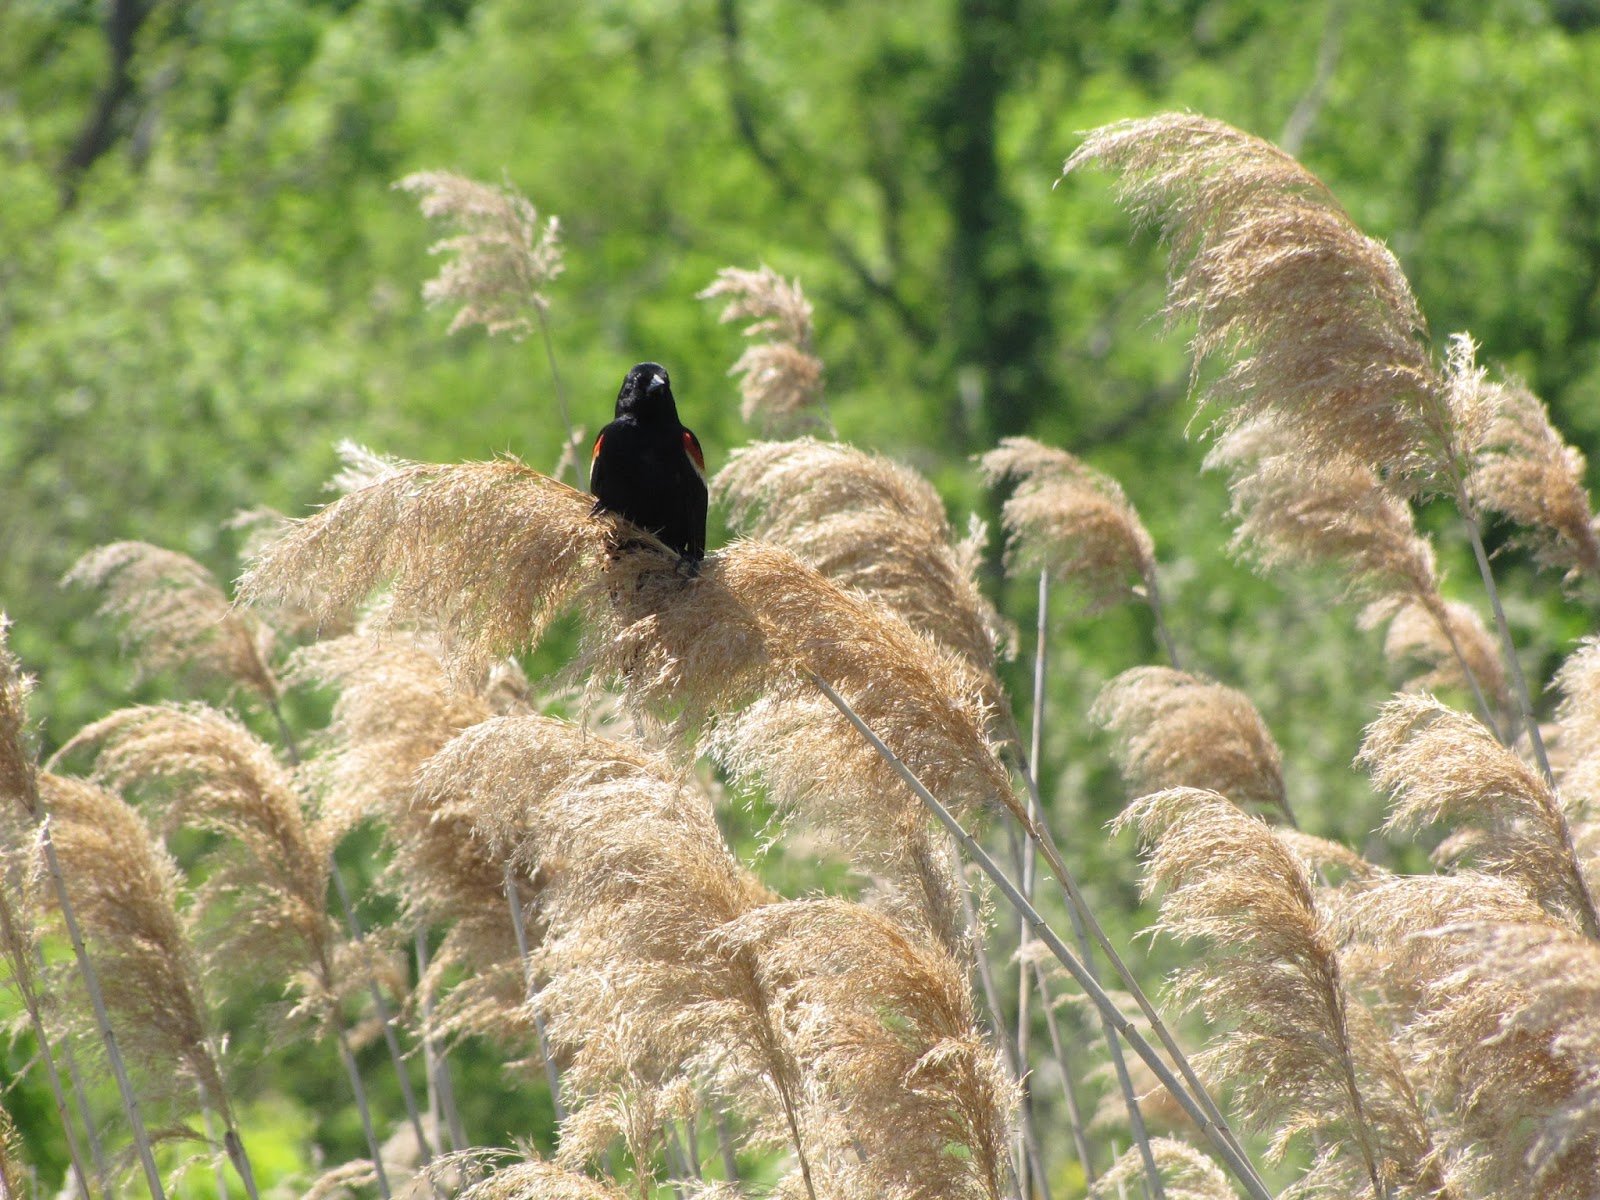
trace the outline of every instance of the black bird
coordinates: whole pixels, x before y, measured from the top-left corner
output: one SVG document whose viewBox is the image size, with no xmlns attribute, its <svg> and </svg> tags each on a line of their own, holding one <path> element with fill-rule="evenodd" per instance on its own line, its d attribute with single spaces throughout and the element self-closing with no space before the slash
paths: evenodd
<svg viewBox="0 0 1600 1200">
<path fill-rule="evenodd" d="M 704 556 L 708 502 L 703 453 L 695 434 L 680 423 L 666 368 L 648 361 L 634 366 L 627 374 L 616 401 L 615 419 L 602 429 L 594 442 L 589 487 L 596 498 L 593 512 L 611 512 L 655 535 L 687 561 L 692 574 Z"/>
</svg>

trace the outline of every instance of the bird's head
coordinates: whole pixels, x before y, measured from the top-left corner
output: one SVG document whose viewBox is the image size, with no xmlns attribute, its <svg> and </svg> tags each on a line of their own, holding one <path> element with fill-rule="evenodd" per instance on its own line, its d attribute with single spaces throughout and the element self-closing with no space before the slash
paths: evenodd
<svg viewBox="0 0 1600 1200">
<path fill-rule="evenodd" d="M 617 396 L 615 417 L 632 416 L 641 420 L 677 419 L 675 403 L 666 369 L 653 361 L 635 365 L 628 373 Z"/>
</svg>

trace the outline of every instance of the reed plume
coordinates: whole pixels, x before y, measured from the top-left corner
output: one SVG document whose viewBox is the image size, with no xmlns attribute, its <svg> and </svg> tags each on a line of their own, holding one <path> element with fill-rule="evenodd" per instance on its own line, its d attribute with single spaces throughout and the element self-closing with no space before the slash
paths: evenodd
<svg viewBox="0 0 1600 1200">
<path fill-rule="evenodd" d="M 721 323 L 753 319 L 743 332 L 751 341 L 728 373 L 740 377 L 741 417 L 748 423 L 758 422 L 767 435 L 790 436 L 816 426 L 832 428 L 823 393 L 823 363 L 812 351 L 812 307 L 803 294 L 798 280 L 788 281 L 765 265 L 754 271 L 724 267 L 710 286 L 696 294 L 700 300 L 729 299 L 720 316 Z"/>
<path fill-rule="evenodd" d="M 1409 887 L 1411 898 L 1383 888 L 1363 898 L 1353 931 L 1358 935 L 1376 927 L 1393 929 L 1369 960 L 1403 1019 L 1403 1035 L 1440 1115 L 1441 1158 L 1449 1165 L 1449 1186 L 1469 1195 L 1534 1195 L 1573 1200 L 1591 1195 L 1600 1162 L 1600 983 L 1600 948 L 1547 914 L 1510 881 L 1478 878 L 1446 894 L 1434 883 Z"/>
<path fill-rule="evenodd" d="M 1174 989 L 1210 1021 L 1233 1021 L 1202 1061 L 1219 1082 L 1236 1084 L 1235 1101 L 1257 1127 L 1275 1127 L 1269 1155 L 1280 1159 L 1297 1136 L 1309 1135 L 1323 1150 L 1296 1188 L 1304 1193 L 1337 1195 L 1368 1187 L 1376 1200 L 1394 1193 L 1418 1194 L 1435 1187 L 1432 1145 L 1420 1106 L 1398 1055 L 1370 1013 L 1348 989 L 1331 923 L 1319 907 L 1308 871 L 1265 824 L 1213 792 L 1181 787 L 1140 798 L 1118 818 L 1117 827 L 1134 826 L 1150 848 L 1143 887 L 1147 895 L 1165 886 L 1159 927 L 1184 940 L 1203 938 L 1224 953 L 1221 958 L 1204 957 L 1178 974 Z"/>
<path fill-rule="evenodd" d="M 124 642 L 143 676 L 175 668 L 202 682 L 218 681 L 247 690 L 270 704 L 278 701 L 277 683 L 269 666 L 273 640 L 272 631 L 247 611 L 235 608 L 206 568 L 188 556 L 142 542 L 126 541 L 101 546 L 80 557 L 63 581 L 99 589 L 104 593 L 96 615 L 122 623 Z"/>
<path fill-rule="evenodd" d="M 296 522 L 256 558 L 240 582 L 239 593 L 245 601 L 278 600 L 298 604 L 330 624 L 344 623 L 379 586 L 390 585 L 388 616 L 392 622 L 438 628 L 452 669 L 469 677 L 503 655 L 532 644 L 578 585 L 594 576 L 606 552 L 607 521 L 590 517 L 592 498 L 507 458 L 499 461 L 438 466 L 410 464 L 382 475 L 377 481 L 345 495 L 314 516 Z"/>
<path fill-rule="evenodd" d="M 1235 1200 L 1236 1194 L 1223 1171 L 1214 1162 L 1185 1142 L 1175 1138 L 1159 1137 L 1151 1139 L 1151 1146 L 1162 1175 L 1163 1189 L 1168 1200 Z M 1110 1169 L 1093 1186 L 1089 1194 L 1096 1200 L 1117 1200 L 1132 1193 L 1139 1183 L 1145 1165 L 1136 1149 L 1130 1149 L 1120 1156 Z"/>
<path fill-rule="evenodd" d="M 565 1125 L 559 1162 L 575 1167 L 623 1135 L 642 1173 L 672 1108 L 660 1102 L 663 1093 L 685 1078 L 704 1077 L 752 1107 L 758 1135 L 800 1149 L 800 1078 L 769 1004 L 746 964 L 706 952 L 702 943 L 720 925 L 772 898 L 765 888 L 741 870 L 727 851 L 704 796 L 675 782 L 663 763 L 633 747 L 603 739 L 552 717 L 527 715 L 493 718 L 461 734 L 430 761 L 418 777 L 419 791 L 437 811 L 470 812 L 491 853 L 511 855 L 523 871 L 544 878 L 539 914 L 546 931 L 537 960 L 543 979 L 536 1003 L 563 1058 L 564 1090 L 581 1103 Z M 620 1087 L 628 1098 L 626 1111 L 602 1101 Z"/>
<path fill-rule="evenodd" d="M 424 285 L 423 295 L 429 304 L 459 305 L 448 331 L 452 334 L 476 324 L 491 334 L 506 333 L 518 340 L 531 332 L 533 319 L 549 307 L 545 289 L 563 270 L 557 217 L 541 222 L 533 205 L 511 185 L 488 185 L 447 171 L 431 171 L 409 174 L 393 186 L 420 197 L 421 214 L 460 231 L 431 245 L 430 254 L 447 257 L 438 275 Z"/>
<path fill-rule="evenodd" d="M 1499 743 L 1477 720 L 1451 710 L 1429 696 L 1399 695 L 1385 705 L 1377 721 L 1368 727 L 1357 761 L 1370 769 L 1376 787 L 1390 794 L 1394 805 L 1384 829 L 1403 832 L 1443 821 L 1458 828 L 1458 836 L 1442 844 L 1437 855 L 1447 861 L 1469 858 L 1483 870 L 1513 877 L 1555 913 L 1599 937 L 1590 883 L 1575 852 L 1564 804 L 1541 774 Z"/>
<path fill-rule="evenodd" d="M 892 1195 L 921 1198 L 1006 1195 L 1009 1172 L 1010 1121 L 1020 1097 L 999 1056 L 980 1031 L 962 962 L 882 914 L 845 901 L 822 899 L 765 905 L 722 927 L 712 939 L 729 954 L 750 957 L 765 988 L 776 997 L 797 1058 L 837 1112 L 843 1138 L 836 1149 L 855 1176 L 850 1194 Z"/>
<path fill-rule="evenodd" d="M 1025 437 L 1011 437 L 979 458 L 985 480 L 993 487 L 1009 479 L 1017 485 L 1001 509 L 1007 537 L 1006 561 L 1010 569 L 1045 570 L 1082 596 L 1089 614 L 1137 597 L 1148 599 L 1153 594 L 1156 566 L 1153 541 L 1118 482 L 1072 455 Z"/>
<path fill-rule="evenodd" d="M 627 556 L 608 573 L 608 594 L 622 599 L 594 609 L 597 636 L 589 655 L 599 678 L 620 674 L 635 705 L 679 718 L 704 730 L 703 746 L 745 786 L 761 785 L 781 809 L 805 811 L 870 876 L 886 882 L 891 906 L 953 947 L 964 939 L 947 841 L 933 833 L 915 797 L 831 705 L 822 701 L 808 680 L 813 673 L 837 688 L 929 787 L 965 814 L 983 810 L 1019 811 L 1008 777 L 989 740 L 983 694 L 970 669 L 861 594 L 840 589 L 785 550 L 755 542 L 739 542 L 706 561 L 699 578 L 686 586 L 669 567 L 641 555 Z"/>
<path fill-rule="evenodd" d="M 179 828 L 196 827 L 221 836 L 207 880 L 198 890 L 196 904 L 214 916 L 207 929 L 211 955 L 226 959 L 234 969 L 250 963 L 264 970 L 287 965 L 304 991 L 304 1006 L 321 1022 L 332 1017 L 338 941 L 325 911 L 332 847 L 325 830 L 307 818 L 292 776 L 263 742 L 232 717 L 201 705 L 182 707 L 164 705 L 123 709 L 84 728 L 60 749 L 54 761 L 74 759 L 80 752 L 94 751 L 92 779 L 122 793 L 148 799 L 159 815 L 158 828 L 166 838 Z M 224 919 L 236 912 L 249 912 L 250 920 Z"/>
<path fill-rule="evenodd" d="M 40 778 L 42 800 L 51 814 L 53 839 L 75 912 L 87 936 L 122 1048 L 143 1070 L 143 1092 L 182 1106 L 194 1096 L 217 1113 L 230 1131 L 237 1128 L 217 1057 L 217 1037 L 202 986 L 202 973 L 185 920 L 179 913 L 180 876 L 178 868 L 141 816 L 117 795 L 86 781 L 45 773 Z"/>
<path fill-rule="evenodd" d="M 1065 172 L 1096 164 L 1118 173 L 1120 199 L 1140 222 L 1158 225 L 1170 256 L 1168 322 L 1192 317 L 1198 323 L 1192 346 L 1197 374 L 1206 359 L 1227 352 L 1234 363 L 1202 392 L 1202 403 L 1219 411 L 1212 422 L 1223 431 L 1272 412 L 1319 453 L 1339 448 L 1385 476 L 1437 466 L 1451 433 L 1438 419 L 1438 381 L 1424 345 L 1425 324 L 1398 263 L 1387 249 L 1358 230 L 1324 184 L 1283 151 L 1223 123 L 1197 115 L 1167 113 L 1150 119 L 1121 122 L 1094 130 L 1066 163 Z"/>
<path fill-rule="evenodd" d="M 979 589 L 976 577 L 984 542 L 978 530 L 959 542 L 948 520 L 942 499 L 927 480 L 908 467 L 845 445 L 802 438 L 786 442 L 759 442 L 736 450 L 712 483 L 726 509 L 729 525 L 747 536 L 783 546 L 835 584 L 865 592 L 911 625 L 966 661 L 982 676 L 990 703 L 998 704 L 1003 693 L 995 674 L 999 657 L 1009 657 L 1015 636 Z"/>
<path fill-rule="evenodd" d="M 1498 645 L 1476 610 L 1462 602 L 1431 598 L 1375 601 L 1362 612 L 1361 623 L 1369 627 L 1388 622 L 1384 640 L 1384 656 L 1410 675 L 1405 682 L 1405 690 L 1428 691 L 1439 688 L 1456 688 L 1468 693 L 1476 686 L 1499 713 L 1509 711 L 1512 702 Z"/>
<path fill-rule="evenodd" d="M 1573 585 L 1583 576 L 1600 580 L 1600 530 L 1585 482 L 1586 460 L 1582 453 L 1565 442 L 1552 424 L 1546 407 L 1522 382 L 1513 380 L 1497 388 L 1498 410 L 1487 431 L 1484 447 L 1475 459 L 1468 483 L 1471 495 L 1482 508 L 1501 514 L 1521 528 L 1513 535 L 1532 549 L 1536 562 L 1545 567 L 1563 571 L 1566 584 Z"/>
<path fill-rule="evenodd" d="M 1129 669 L 1102 688 L 1089 719 L 1114 733 L 1113 755 L 1131 795 L 1139 796 L 1179 786 L 1218 792 L 1241 805 L 1252 804 L 1276 810 L 1293 822 L 1283 779 L 1281 753 L 1253 704 L 1242 692 L 1192 674 L 1155 666 Z"/>
</svg>

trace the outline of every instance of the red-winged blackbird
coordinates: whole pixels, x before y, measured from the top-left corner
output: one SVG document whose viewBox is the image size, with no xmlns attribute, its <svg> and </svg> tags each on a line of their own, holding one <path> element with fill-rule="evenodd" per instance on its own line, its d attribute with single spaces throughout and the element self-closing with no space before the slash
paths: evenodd
<svg viewBox="0 0 1600 1200">
<path fill-rule="evenodd" d="M 634 366 L 627 374 L 616 401 L 615 419 L 602 429 L 594 442 L 589 488 L 596 498 L 594 512 L 609 511 L 656 535 L 687 562 L 692 573 L 704 555 L 708 500 L 703 454 L 695 434 L 680 423 L 667 372 L 661 365 L 647 362 Z"/>
</svg>

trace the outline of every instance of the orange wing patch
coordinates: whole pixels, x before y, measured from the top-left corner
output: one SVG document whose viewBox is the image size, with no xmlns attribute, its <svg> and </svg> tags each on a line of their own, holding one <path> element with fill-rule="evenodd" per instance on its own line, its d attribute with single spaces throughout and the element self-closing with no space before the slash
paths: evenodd
<svg viewBox="0 0 1600 1200">
<path fill-rule="evenodd" d="M 683 443 L 685 451 L 703 479 L 705 475 L 705 464 L 703 454 L 697 439 L 693 433 L 686 429 L 683 433 Z"/>
</svg>

